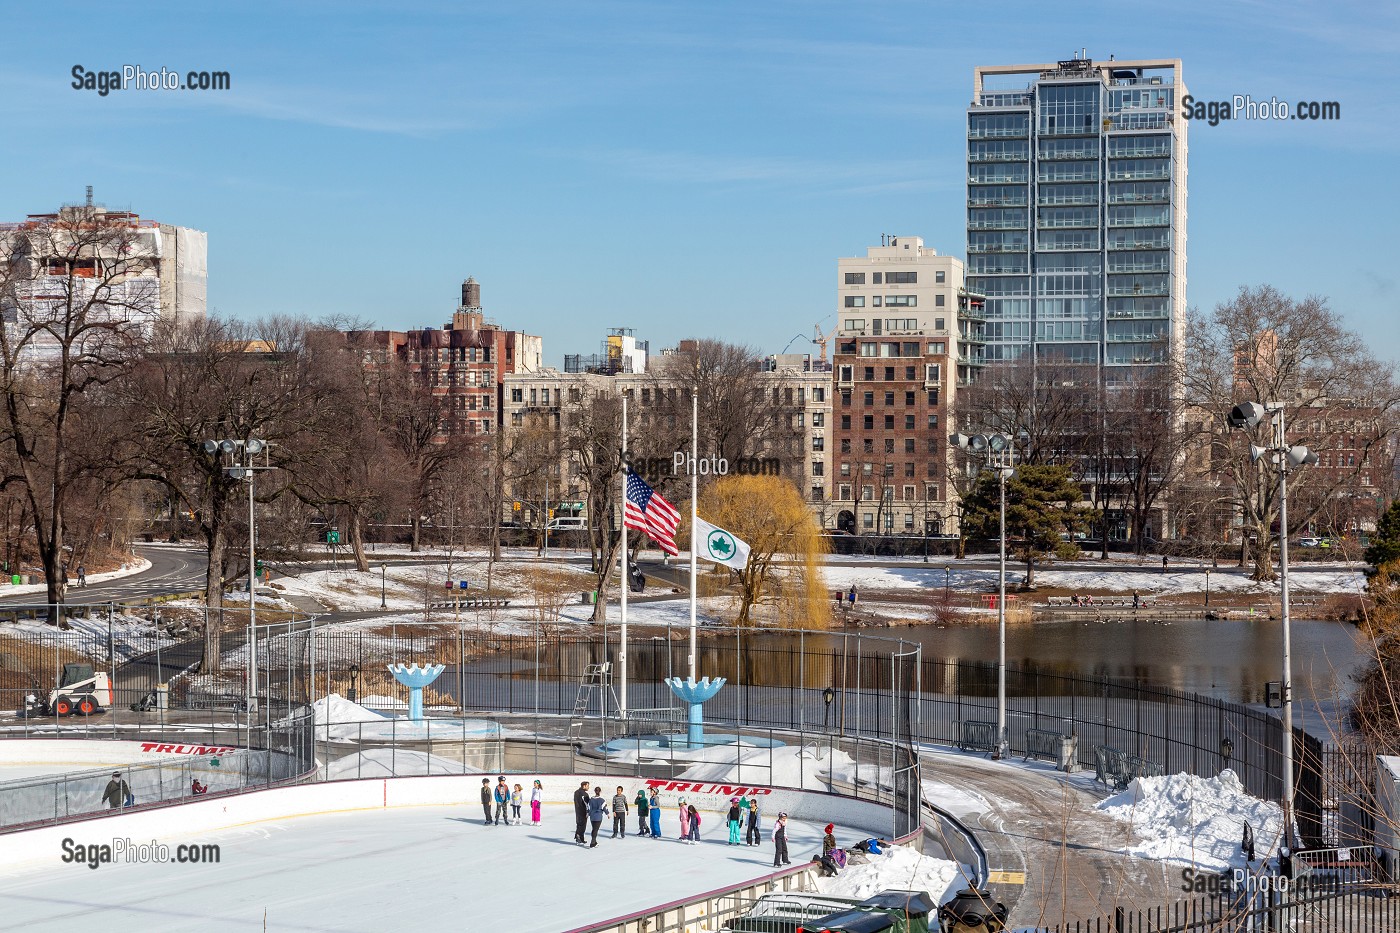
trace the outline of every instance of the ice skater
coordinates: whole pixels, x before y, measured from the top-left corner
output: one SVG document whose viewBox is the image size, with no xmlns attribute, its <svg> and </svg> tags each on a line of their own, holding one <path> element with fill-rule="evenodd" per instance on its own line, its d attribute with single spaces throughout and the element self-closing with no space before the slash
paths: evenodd
<svg viewBox="0 0 1400 933">
<path fill-rule="evenodd" d="M 494 791 L 494 798 L 496 806 L 494 822 L 501 825 L 509 825 L 509 817 L 507 808 L 510 802 L 511 794 L 509 786 L 502 774 L 499 779 Z"/>
<path fill-rule="evenodd" d="M 680 840 L 684 842 L 689 841 L 690 821 L 690 814 L 691 810 L 688 805 L 686 799 L 682 797 L 679 801 Z"/>
<path fill-rule="evenodd" d="M 655 788 L 652 788 L 649 796 L 650 818 L 650 835 L 654 838 L 658 839 L 662 838 L 661 817 L 662 815 L 659 794 Z"/>
<path fill-rule="evenodd" d="M 537 779 L 533 783 L 530 800 L 532 819 L 532 825 L 541 825 L 542 791 L 542 785 L 541 781 Z"/>
<path fill-rule="evenodd" d="M 687 808 L 689 820 L 689 832 L 688 841 L 692 844 L 697 844 L 700 840 L 700 830 L 701 818 L 697 809 L 692 804 Z"/>
<path fill-rule="evenodd" d="M 591 841 L 590 848 L 597 847 L 598 834 L 607 808 L 607 804 L 602 795 L 602 786 L 597 786 L 594 790 L 594 796 L 588 799 L 588 817 L 591 823 Z"/>
<path fill-rule="evenodd" d="M 761 845 L 760 816 L 759 800 L 756 793 L 752 793 L 748 799 L 748 808 L 745 841 L 746 845 L 755 846 Z"/>
<path fill-rule="evenodd" d="M 617 786 L 611 801 L 611 811 L 613 818 L 613 829 L 611 838 L 625 838 L 627 833 L 626 820 L 628 812 L 628 802 L 622 786 Z"/>
<path fill-rule="evenodd" d="M 480 797 L 483 808 L 486 825 L 493 825 L 492 812 L 492 808 L 493 796 L 489 778 L 483 778 L 480 794 Z"/>
<path fill-rule="evenodd" d="M 649 835 L 649 822 L 650 804 L 645 787 L 638 789 L 634 802 L 638 818 L 638 835 L 644 836 Z"/>
<path fill-rule="evenodd" d="M 774 867 L 789 865 L 787 833 L 787 816 L 786 812 L 779 812 L 772 834 L 775 847 L 775 854 Z"/>
<path fill-rule="evenodd" d="M 511 794 L 511 803 L 512 817 L 516 825 L 518 825 L 523 822 L 521 811 L 523 800 L 523 789 L 521 784 L 516 783 Z"/>
<path fill-rule="evenodd" d="M 734 846 L 740 844 L 740 831 L 742 811 L 740 804 L 740 798 L 735 797 L 730 799 L 730 805 L 727 816 L 728 838 L 728 845 Z"/>
<path fill-rule="evenodd" d="M 584 780 L 572 796 L 575 808 L 576 824 L 575 841 L 579 844 L 585 844 L 585 833 L 589 815 L 590 803 L 590 796 L 589 792 L 590 782 Z"/>
</svg>

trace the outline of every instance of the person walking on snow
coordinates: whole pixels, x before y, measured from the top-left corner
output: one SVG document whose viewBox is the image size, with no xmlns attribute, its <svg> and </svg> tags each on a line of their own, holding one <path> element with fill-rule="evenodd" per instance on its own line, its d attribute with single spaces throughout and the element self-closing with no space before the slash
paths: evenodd
<svg viewBox="0 0 1400 933">
<path fill-rule="evenodd" d="M 625 838 L 627 833 L 626 826 L 626 819 L 628 812 L 628 802 L 622 786 L 617 786 L 611 801 L 611 810 L 613 818 L 613 827 L 612 838 Z"/>
<path fill-rule="evenodd" d="M 585 833 L 589 815 L 590 785 L 588 781 L 583 781 L 578 789 L 573 793 L 573 800 L 575 808 L 576 824 L 575 841 L 580 844 L 585 843 Z"/>
<path fill-rule="evenodd" d="M 532 825 L 541 825 L 541 813 L 543 793 L 541 780 L 534 781 L 531 793 L 530 802 L 532 817 Z"/>
<path fill-rule="evenodd" d="M 774 826 L 772 835 L 775 847 L 775 854 L 774 867 L 789 865 L 787 838 L 787 816 L 786 812 L 780 812 Z"/>
<path fill-rule="evenodd" d="M 606 802 L 602 796 L 602 786 L 594 788 L 594 796 L 588 799 L 588 816 L 591 823 L 591 843 L 590 848 L 597 846 L 597 838 L 607 807 Z"/>
<path fill-rule="evenodd" d="M 745 841 L 746 845 L 757 846 L 761 844 L 759 800 L 755 791 L 748 799 L 748 809 Z"/>
<path fill-rule="evenodd" d="M 493 825 L 492 812 L 492 801 L 493 797 L 491 788 L 489 778 L 483 778 L 480 794 L 481 801 L 484 811 L 485 825 Z"/>
<path fill-rule="evenodd" d="M 499 779 L 494 792 L 494 797 L 496 808 L 494 819 L 495 823 L 502 825 L 509 825 L 508 807 L 511 799 L 511 794 L 509 786 L 502 774 Z"/>
<path fill-rule="evenodd" d="M 727 822 L 729 834 L 728 844 L 732 846 L 740 844 L 741 811 L 739 797 L 731 798 L 729 810 L 727 816 Z"/>
<path fill-rule="evenodd" d="M 689 841 L 690 819 L 690 809 L 685 798 L 681 797 L 679 802 L 680 840 L 684 842 Z"/>
<path fill-rule="evenodd" d="M 649 822 L 650 804 L 645 788 L 639 788 L 634 801 L 638 818 L 638 835 L 649 835 Z"/>
<path fill-rule="evenodd" d="M 661 819 L 661 808 L 658 791 L 654 787 L 650 792 L 649 798 L 650 816 L 650 834 L 653 838 L 660 839 L 662 836 Z"/>
</svg>

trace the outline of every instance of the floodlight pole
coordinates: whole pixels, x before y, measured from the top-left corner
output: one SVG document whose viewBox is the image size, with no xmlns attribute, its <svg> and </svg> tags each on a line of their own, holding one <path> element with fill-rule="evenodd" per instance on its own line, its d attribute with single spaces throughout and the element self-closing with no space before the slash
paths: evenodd
<svg viewBox="0 0 1400 933">
<path fill-rule="evenodd" d="M 1007 747 L 1006 639 L 1006 485 L 1009 468 L 997 463 L 1000 498 L 999 531 L 999 585 L 998 608 L 998 668 L 997 749 L 995 757 L 999 759 L 1006 757 Z"/>
<path fill-rule="evenodd" d="M 1295 793 L 1292 701 L 1291 688 L 1291 623 L 1288 554 L 1287 477 L 1289 465 L 1282 406 L 1273 410 L 1274 439 L 1279 465 L 1281 609 L 1282 623 L 1282 663 L 1281 708 L 1283 732 L 1282 749 L 1284 760 L 1283 791 L 1283 809 L 1285 841 L 1290 838 L 1293 826 Z"/>
</svg>

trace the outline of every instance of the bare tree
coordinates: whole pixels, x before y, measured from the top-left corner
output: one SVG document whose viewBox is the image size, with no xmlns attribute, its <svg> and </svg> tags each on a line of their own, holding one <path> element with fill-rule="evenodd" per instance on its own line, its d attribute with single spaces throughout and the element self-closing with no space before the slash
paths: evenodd
<svg viewBox="0 0 1400 933">
<path fill-rule="evenodd" d="M 131 363 L 144 329 L 160 309 L 154 243 L 125 215 L 111 215 L 91 205 L 71 207 L 5 235 L 0 266 L 0 391 L 0 442 L 10 454 L 0 485 L 17 488 L 34 527 L 37 552 L 45 573 L 48 602 L 63 603 L 66 590 L 67 517 L 71 499 L 91 480 L 101 458 L 81 455 L 75 441 L 92 435 L 97 423 L 84 415 Z"/>
<path fill-rule="evenodd" d="M 585 390 L 580 404 L 572 405 L 563 428 L 562 440 L 571 460 L 578 468 L 588 504 L 590 547 L 597 597 L 592 618 L 597 622 L 605 618 L 607 591 L 611 567 L 616 559 L 621 537 L 614 521 L 620 509 L 621 443 L 621 398 L 602 390 Z"/>
<path fill-rule="evenodd" d="M 1298 528 L 1313 520 L 1328 500 L 1354 484 L 1359 474 L 1372 472 L 1394 432 L 1394 413 L 1400 404 L 1393 365 L 1378 362 L 1321 297 L 1293 300 L 1269 286 L 1242 289 L 1232 301 L 1218 305 L 1210 314 L 1194 313 L 1189 317 L 1181 377 L 1188 406 L 1185 417 L 1197 455 L 1232 501 L 1243 521 L 1242 553 L 1252 535 L 1258 542 L 1253 561 L 1255 579 L 1272 579 L 1278 510 L 1278 468 L 1267 455 L 1254 462 L 1248 454 L 1248 445 L 1273 446 L 1272 427 L 1267 420 L 1253 432 L 1231 431 L 1226 418 L 1234 404 L 1246 401 L 1281 404 L 1289 444 L 1308 446 L 1324 455 L 1323 467 L 1291 472 L 1290 524 Z M 1353 452 L 1348 462 L 1332 459 L 1328 452 L 1345 447 Z"/>
<path fill-rule="evenodd" d="M 1136 553 L 1144 555 L 1148 536 L 1148 524 L 1181 474 L 1183 465 L 1182 422 L 1171 369 L 1154 366 L 1135 371 L 1126 382 L 1107 389 L 1107 414 L 1103 421 L 1108 471 L 1129 520 Z M 1107 527 L 1105 522 L 1104 544 L 1106 553 Z M 1159 529 L 1159 537 L 1165 537 L 1165 529 Z"/>
</svg>

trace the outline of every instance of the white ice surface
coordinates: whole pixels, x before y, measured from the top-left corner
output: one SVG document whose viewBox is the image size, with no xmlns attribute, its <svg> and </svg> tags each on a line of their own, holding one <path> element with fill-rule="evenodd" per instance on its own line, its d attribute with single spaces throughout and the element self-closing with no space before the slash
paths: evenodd
<svg viewBox="0 0 1400 933">
<path fill-rule="evenodd" d="M 222 855 L 218 864 L 111 864 L 95 869 L 61 862 L 58 848 L 46 868 L 0 880 L 3 928 L 51 933 L 100 928 L 105 933 L 196 930 L 295 933 L 377 933 L 418 928 L 465 930 L 560 931 L 764 876 L 772 871 L 772 840 L 755 849 L 725 845 L 722 826 L 713 814 L 703 822 L 700 846 L 630 835 L 624 840 L 608 840 L 606 825 L 595 850 L 572 844 L 573 816 L 568 804 L 546 807 L 543 826 L 483 826 L 478 805 L 457 808 L 425 807 L 299 817 L 163 843 L 219 843 Z M 820 827 L 795 822 L 788 827 L 793 864 L 808 860 L 820 847 Z M 111 834 L 97 822 L 72 827 L 78 844 L 108 842 Z M 857 831 L 838 826 L 837 839 L 857 839 Z"/>
<path fill-rule="evenodd" d="M 941 591 L 947 578 L 951 590 L 961 592 L 986 592 L 996 589 L 997 570 L 954 568 L 946 579 L 943 567 L 872 567 L 855 564 L 827 566 L 822 573 L 829 588 L 846 590 L 853 584 L 863 593 L 906 590 Z M 1036 567 L 1035 579 L 1038 586 L 1083 590 L 1103 590 L 1162 595 L 1203 592 L 1207 586 L 1205 568 L 1177 565 L 1166 574 L 1150 571 L 1075 570 Z M 1290 585 L 1297 592 L 1356 594 L 1364 590 L 1364 575 L 1359 569 L 1323 570 L 1290 568 Z M 1229 571 L 1214 571 L 1209 574 L 1210 591 L 1250 594 L 1272 594 L 1278 592 L 1278 584 L 1258 583 L 1244 573 Z M 1019 580 L 1024 571 L 1023 565 L 1008 563 L 1009 579 Z"/>
</svg>

